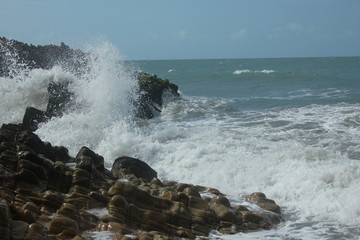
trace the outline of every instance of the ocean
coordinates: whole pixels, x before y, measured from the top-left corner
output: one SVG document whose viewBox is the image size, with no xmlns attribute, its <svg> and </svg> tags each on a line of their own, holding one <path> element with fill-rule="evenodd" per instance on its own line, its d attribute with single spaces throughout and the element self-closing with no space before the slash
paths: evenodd
<svg viewBox="0 0 360 240">
<path fill-rule="evenodd" d="M 47 105 L 47 84 L 51 81 L 71 81 L 70 88 L 75 94 L 76 104 L 62 116 L 41 124 L 36 132 L 42 139 L 68 148 L 73 157 L 82 146 L 87 146 L 105 158 L 106 166 L 110 168 L 115 158 L 124 155 L 143 159 L 158 172 L 158 178 L 213 187 L 226 194 L 233 202 L 244 203 L 244 196 L 256 192 L 263 192 L 280 206 L 285 220 L 272 230 L 232 235 L 222 235 L 213 231 L 209 239 L 360 239 L 360 57 L 241 59 L 124 61 L 119 52 L 111 43 L 104 43 L 85 49 L 93 55 L 88 72 L 80 76 L 59 66 L 49 70 L 36 69 L 30 70 L 15 64 L 13 78 L 0 77 L 0 93 L 2 97 L 0 123 L 21 122 L 26 107 L 31 105 L 43 110 Z M 155 74 L 159 77 L 168 79 L 179 86 L 181 98 L 175 101 L 164 97 L 165 105 L 160 115 L 150 120 L 135 118 L 132 102 L 136 97 L 132 71 L 142 71 Z"/>
</svg>

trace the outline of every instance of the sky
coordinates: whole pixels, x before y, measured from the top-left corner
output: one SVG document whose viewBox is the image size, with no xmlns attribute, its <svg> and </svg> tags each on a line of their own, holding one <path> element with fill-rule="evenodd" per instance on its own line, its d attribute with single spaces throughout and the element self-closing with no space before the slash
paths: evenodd
<svg viewBox="0 0 360 240">
<path fill-rule="evenodd" d="M 63 42 L 71 47 L 81 49 L 88 44 L 99 41 L 108 41 L 115 45 L 124 58 L 130 60 L 244 58 L 307 57 L 360 56 L 360 0 L 0 0 L 0 36 L 21 41 L 35 45 L 53 44 L 58 45 Z"/>
</svg>

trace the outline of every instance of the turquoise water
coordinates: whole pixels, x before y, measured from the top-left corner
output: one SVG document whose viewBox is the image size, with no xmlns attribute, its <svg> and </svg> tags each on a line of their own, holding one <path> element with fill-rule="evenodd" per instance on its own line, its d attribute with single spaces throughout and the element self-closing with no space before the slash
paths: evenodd
<svg viewBox="0 0 360 240">
<path fill-rule="evenodd" d="M 157 74 L 160 77 L 169 79 L 180 86 L 180 90 L 187 96 L 200 96 L 230 99 L 234 100 L 234 106 L 243 109 L 256 109 L 280 106 L 301 106 L 309 104 L 333 104 L 341 102 L 352 103 L 360 103 L 360 57 L 345 57 L 343 58 L 289 58 L 267 59 L 234 59 L 192 60 L 148 61 L 138 61 L 134 63 L 143 71 Z"/>
</svg>

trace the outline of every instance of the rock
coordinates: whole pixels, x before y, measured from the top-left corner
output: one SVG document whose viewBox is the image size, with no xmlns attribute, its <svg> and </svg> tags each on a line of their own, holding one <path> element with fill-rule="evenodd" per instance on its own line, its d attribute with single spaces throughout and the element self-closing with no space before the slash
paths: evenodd
<svg viewBox="0 0 360 240">
<path fill-rule="evenodd" d="M 25 129 L 32 131 L 36 131 L 38 128 L 38 124 L 46 121 L 53 117 L 57 117 L 62 116 L 64 112 L 68 109 L 74 94 L 70 92 L 68 87 L 70 82 L 50 82 L 47 89 L 48 91 L 48 102 L 47 106 L 46 111 L 39 110 L 33 107 L 27 107 L 24 115 L 22 124 Z"/>
<path fill-rule="evenodd" d="M 78 224 L 74 220 L 67 217 L 61 216 L 57 216 L 50 221 L 49 226 L 49 234 L 54 235 L 60 236 L 63 239 L 70 239 L 79 234 L 79 229 Z"/>
<path fill-rule="evenodd" d="M 236 220 L 236 216 L 234 213 L 230 208 L 225 206 L 225 205 L 217 203 L 213 203 L 211 208 L 214 210 L 217 217 L 220 221 L 224 221 L 233 223 L 237 224 L 238 222 L 237 218 Z"/>
<path fill-rule="evenodd" d="M 217 196 L 211 199 L 211 204 L 220 204 L 225 206 L 225 207 L 229 208 L 231 207 L 230 202 L 226 197 L 222 196 Z"/>
<path fill-rule="evenodd" d="M 162 79 L 158 78 L 155 74 L 150 74 L 141 72 L 137 74 L 137 76 L 139 89 L 137 90 L 140 94 L 140 99 L 137 105 L 138 109 L 137 112 L 137 116 L 143 118 L 152 118 L 157 115 L 161 112 L 161 107 L 163 104 L 163 98 L 166 94 L 168 98 L 175 98 L 180 96 L 178 92 L 178 86 L 172 83 L 170 83 L 168 79 Z"/>
<path fill-rule="evenodd" d="M 189 196 L 192 196 L 196 197 L 201 198 L 201 195 L 200 194 L 195 188 L 191 187 L 186 187 L 182 192 Z"/>
<path fill-rule="evenodd" d="M 173 203 L 172 207 L 168 210 L 168 219 L 169 223 L 174 225 L 177 226 L 181 226 L 185 228 L 190 229 L 191 228 L 192 220 L 192 216 L 190 211 L 183 203 L 179 202 L 173 202 L 172 205 Z"/>
<path fill-rule="evenodd" d="M 97 154 L 88 148 L 84 146 L 79 151 L 76 156 L 76 159 L 81 159 L 81 157 L 87 157 L 91 159 L 91 164 L 94 165 L 95 169 L 100 170 L 98 171 L 103 171 L 104 169 L 104 158 L 101 156 Z"/>
<path fill-rule="evenodd" d="M 279 206 L 273 200 L 266 198 L 265 194 L 260 192 L 256 192 L 246 197 L 246 200 L 255 203 L 264 209 L 278 214 L 281 214 L 281 210 Z"/>
<path fill-rule="evenodd" d="M 68 108 L 74 95 L 73 93 L 69 91 L 69 86 L 70 82 L 66 81 L 64 82 L 50 82 L 47 89 L 48 93 L 48 97 L 49 97 L 47 106 L 45 114 L 49 117 L 55 117 L 62 116 L 63 112 Z"/>
<path fill-rule="evenodd" d="M 11 234 L 10 228 L 12 223 L 11 219 L 11 215 L 9 207 L 6 201 L 2 199 L 0 199 L 0 236 L 5 240 L 10 240 Z"/>
<path fill-rule="evenodd" d="M 36 131 L 38 128 L 38 124 L 48 119 L 48 117 L 45 113 L 44 111 L 37 109 L 33 107 L 27 107 L 24 115 L 22 124 L 24 128 L 29 130 L 32 131 Z"/>
<path fill-rule="evenodd" d="M 84 71 L 87 61 L 87 54 L 86 54 L 79 50 L 73 50 L 63 43 L 58 46 L 54 45 L 37 46 L 31 45 L 14 40 L 10 40 L 0 36 L 0 43 L 7 51 L 0 52 L 0 61 L 1 65 L 0 72 L 0 76 L 11 76 L 11 64 L 7 62 L 13 60 L 7 58 L 6 53 L 10 53 L 13 55 L 17 55 L 18 57 L 17 61 L 29 69 L 39 68 L 46 69 L 50 69 L 56 65 L 60 65 L 64 68 L 68 70 L 75 71 Z"/>
<path fill-rule="evenodd" d="M 271 227 L 271 224 L 262 216 L 261 215 L 249 212 L 243 212 L 242 216 L 243 222 L 244 222 L 247 229 L 249 230 L 268 229 Z"/>
<path fill-rule="evenodd" d="M 125 221 L 125 216 L 127 216 L 129 211 L 129 205 L 126 199 L 124 198 L 120 195 L 114 195 L 109 202 L 107 209 L 109 214 L 115 217 L 118 220 L 115 222 L 124 223 Z"/>
<path fill-rule="evenodd" d="M 17 240 L 24 239 L 27 231 L 28 231 L 29 224 L 25 222 L 21 221 L 12 221 L 11 228 L 11 239 Z"/>
<path fill-rule="evenodd" d="M 44 229 L 41 225 L 37 223 L 34 223 L 29 225 L 28 230 L 25 236 L 24 240 L 33 240 L 37 239 L 39 240 L 43 240 L 47 239 L 46 235 L 45 234 Z"/>
<path fill-rule="evenodd" d="M 157 172 L 150 167 L 149 165 L 142 161 L 138 159 L 127 157 L 118 157 L 114 162 L 111 171 L 114 176 L 122 179 L 124 174 L 133 174 L 138 178 L 142 178 L 150 182 L 152 179 L 157 177 Z"/>
</svg>

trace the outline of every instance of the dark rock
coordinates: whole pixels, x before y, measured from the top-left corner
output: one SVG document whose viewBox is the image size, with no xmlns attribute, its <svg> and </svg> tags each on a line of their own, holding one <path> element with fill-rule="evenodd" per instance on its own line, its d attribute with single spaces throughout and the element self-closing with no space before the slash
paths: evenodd
<svg viewBox="0 0 360 240">
<path fill-rule="evenodd" d="M 10 233 L 11 221 L 11 216 L 9 207 L 7 202 L 3 200 L 0 199 L 0 236 L 5 240 L 10 240 L 11 232 Z"/>
<path fill-rule="evenodd" d="M 24 239 L 25 235 L 28 230 L 29 224 L 25 222 L 21 221 L 13 221 L 11 227 L 11 239 Z"/>
<path fill-rule="evenodd" d="M 154 74 L 150 74 L 141 72 L 137 74 L 138 84 L 138 92 L 141 96 L 137 104 L 136 102 L 137 108 L 137 116 L 141 118 L 146 118 L 150 119 L 156 116 L 161 112 L 161 108 L 163 104 L 163 97 L 171 98 L 175 98 L 180 96 L 178 92 L 178 86 L 172 83 L 170 83 L 168 79 L 163 79 L 159 78 Z"/>
<path fill-rule="evenodd" d="M 58 191 L 62 193 L 67 193 L 69 190 L 71 186 L 73 179 L 71 173 L 68 168 L 63 165 L 56 165 L 53 167 L 49 167 L 51 168 L 47 169 L 49 180 L 48 178 L 48 183 L 47 188 L 50 190 L 54 190 Z"/>
<path fill-rule="evenodd" d="M 11 67 L 12 62 L 7 57 L 7 53 L 17 57 L 17 63 L 25 66 L 29 69 L 39 68 L 46 69 L 50 69 L 56 65 L 62 66 L 63 68 L 73 72 L 81 70 L 82 71 L 86 71 L 85 67 L 88 60 L 88 55 L 80 50 L 73 50 L 68 46 L 62 43 L 58 46 L 54 45 L 49 45 L 39 46 L 30 45 L 14 40 L 10 40 L 0 36 L 0 44 L 4 50 L 0 52 L 0 76 L 10 76 L 14 73 L 11 71 Z"/>
<path fill-rule="evenodd" d="M 37 223 L 33 223 L 29 225 L 28 230 L 24 239 L 27 240 L 32 240 L 36 239 L 43 240 L 47 239 L 47 238 L 44 231 L 44 227 Z"/>
<path fill-rule="evenodd" d="M 111 171 L 114 176 L 119 178 L 123 178 L 124 173 L 127 174 L 133 174 L 138 178 L 142 178 L 150 182 L 152 179 L 157 177 L 157 172 L 151 168 L 148 164 L 138 159 L 127 157 L 118 157 L 114 162 Z"/>
<path fill-rule="evenodd" d="M 69 82 L 60 82 L 56 83 L 54 82 L 50 82 L 47 89 L 48 90 L 49 98 L 46 111 L 46 114 L 51 117 L 54 116 L 61 116 L 68 106 L 74 94 L 69 91 Z"/>
<path fill-rule="evenodd" d="M 97 170 L 102 171 L 104 170 L 104 158 L 101 156 L 97 154 L 88 148 L 86 147 L 82 147 L 77 154 L 76 157 L 78 163 L 86 160 L 82 160 L 82 158 L 83 157 L 87 157 L 91 159 L 91 163 Z M 85 158 L 83 158 L 83 159 L 87 159 Z"/>
<path fill-rule="evenodd" d="M 57 235 L 61 237 L 61 239 L 70 239 L 76 236 L 79 232 L 79 227 L 76 221 L 68 217 L 62 216 L 60 215 L 51 220 L 49 224 L 49 234 Z"/>
<path fill-rule="evenodd" d="M 45 112 L 40 110 L 33 107 L 27 107 L 23 118 L 23 122 L 22 123 L 24 128 L 30 130 L 30 131 L 34 131 L 37 130 L 38 126 L 39 123 L 43 122 L 48 118 L 45 113 Z"/>
<path fill-rule="evenodd" d="M 3 124 L 1 128 L 0 129 L 0 142 L 4 143 L 8 143 L 10 146 L 14 144 L 17 133 L 23 130 L 23 126 L 20 124 Z"/>
<path fill-rule="evenodd" d="M 23 127 L 31 131 L 37 131 L 39 123 L 45 122 L 46 121 L 53 117 L 57 117 L 62 116 L 63 113 L 68 109 L 74 94 L 70 92 L 68 87 L 70 82 L 62 82 L 56 83 L 51 81 L 48 86 L 48 102 L 46 111 L 40 110 L 33 107 L 27 107 L 23 119 Z"/>
</svg>

